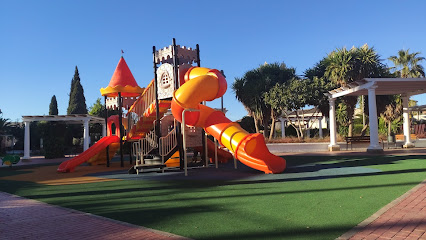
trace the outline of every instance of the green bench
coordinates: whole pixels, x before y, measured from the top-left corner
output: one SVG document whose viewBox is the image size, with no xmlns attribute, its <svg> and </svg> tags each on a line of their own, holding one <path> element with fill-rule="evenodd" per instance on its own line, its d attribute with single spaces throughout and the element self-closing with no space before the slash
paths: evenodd
<svg viewBox="0 0 426 240">
<path fill-rule="evenodd" d="M 19 163 L 20 159 L 21 158 L 17 155 L 6 155 L 6 156 L 2 158 L 2 165 L 6 165 L 11 166 L 15 164 Z"/>
</svg>

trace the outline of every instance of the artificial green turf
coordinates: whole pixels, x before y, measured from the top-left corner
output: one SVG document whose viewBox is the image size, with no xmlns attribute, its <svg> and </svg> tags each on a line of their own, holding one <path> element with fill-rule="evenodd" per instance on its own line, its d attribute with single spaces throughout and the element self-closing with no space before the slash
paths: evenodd
<svg viewBox="0 0 426 240">
<path fill-rule="evenodd" d="M 426 178 L 426 161 L 423 156 L 313 157 L 294 157 L 286 157 L 289 166 L 296 167 L 301 164 L 314 164 L 326 168 L 352 167 L 359 166 L 382 170 L 382 172 L 357 174 L 324 178 L 306 178 L 287 180 L 271 178 L 263 181 L 220 181 L 216 180 L 190 181 L 185 180 L 169 181 L 128 180 L 63 186 L 47 186 L 26 182 L 0 181 L 0 190 L 18 195 L 131 223 L 196 239 L 334 239 L 371 215 L 385 205 L 400 196 Z M 1 168 L 0 177 L 8 173 Z"/>
</svg>

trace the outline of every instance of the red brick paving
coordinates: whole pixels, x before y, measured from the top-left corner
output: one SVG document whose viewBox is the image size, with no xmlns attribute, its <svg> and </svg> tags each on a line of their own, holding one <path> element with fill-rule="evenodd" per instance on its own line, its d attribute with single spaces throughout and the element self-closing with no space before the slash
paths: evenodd
<svg viewBox="0 0 426 240">
<path fill-rule="evenodd" d="M 401 239 L 408 240 L 426 240 L 426 180 L 408 192 L 392 202 L 350 231 L 338 238 L 339 239 L 363 240 L 378 239 L 383 240 L 388 239 L 397 240 Z"/>
<path fill-rule="evenodd" d="M 28 199 L 2 192 L 0 192 L 0 239 L 4 240 L 33 239 L 42 240 L 59 239 L 63 240 L 70 239 L 100 239 L 105 240 L 140 239 L 149 240 L 188 239 L 183 237 L 114 220 L 86 213 L 51 205 L 34 200 Z"/>
</svg>

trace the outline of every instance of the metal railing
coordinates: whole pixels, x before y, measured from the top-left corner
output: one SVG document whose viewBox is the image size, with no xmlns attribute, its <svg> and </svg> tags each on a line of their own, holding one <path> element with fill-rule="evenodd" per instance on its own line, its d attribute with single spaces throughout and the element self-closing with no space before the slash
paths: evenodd
<svg viewBox="0 0 426 240">
<path fill-rule="evenodd" d="M 148 108 L 152 105 L 151 104 L 155 102 L 155 94 L 154 81 L 152 80 L 145 89 L 141 96 L 137 99 L 129 110 L 128 113 L 128 117 L 130 121 L 129 129 L 132 129 L 134 125 L 136 125 L 142 116 L 147 113 Z"/>
<path fill-rule="evenodd" d="M 145 138 L 144 138 L 140 140 L 141 144 L 141 151 L 143 155 L 144 156 L 145 156 L 154 149 L 158 147 L 158 138 L 156 135 L 154 130 L 153 130 L 146 134 Z"/>
<path fill-rule="evenodd" d="M 140 141 L 139 141 L 132 143 L 132 152 L 135 159 L 135 164 L 136 166 L 144 164 L 143 163 L 143 157 L 141 153 L 141 146 Z"/>
<path fill-rule="evenodd" d="M 144 157 L 150 152 L 154 149 L 158 147 L 157 139 L 158 139 L 156 135 L 154 130 L 153 130 L 146 134 L 145 138 L 141 139 L 138 141 L 133 143 L 132 150 L 134 154 L 134 156 L 136 160 L 136 165 L 140 165 L 144 164 Z"/>
<path fill-rule="evenodd" d="M 160 147 L 159 148 L 159 153 L 161 157 L 162 163 L 164 166 L 165 162 L 165 157 L 171 153 L 173 149 L 177 146 L 177 140 L 176 131 L 174 128 L 173 130 L 169 132 L 166 136 L 162 137 L 160 137 L 159 142 Z M 162 173 L 164 173 L 164 168 L 162 168 Z"/>
<path fill-rule="evenodd" d="M 176 131 L 174 128 L 173 130 L 169 132 L 166 136 L 162 137 L 160 137 L 159 143 L 160 145 L 159 152 L 162 157 L 166 156 L 177 146 L 177 142 Z"/>
</svg>

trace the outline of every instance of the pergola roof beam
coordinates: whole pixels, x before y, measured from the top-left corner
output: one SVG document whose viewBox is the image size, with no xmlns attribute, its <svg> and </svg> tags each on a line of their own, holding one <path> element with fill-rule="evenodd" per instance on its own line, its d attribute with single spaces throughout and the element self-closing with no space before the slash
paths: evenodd
<svg viewBox="0 0 426 240">
<path fill-rule="evenodd" d="M 36 121 L 58 121 L 70 123 L 80 123 L 87 120 L 91 123 L 98 123 L 102 124 L 106 121 L 102 118 L 98 117 L 87 114 L 75 114 L 71 115 L 43 115 L 27 116 L 23 116 L 22 119 L 24 122 L 29 121 L 29 122 Z"/>
<path fill-rule="evenodd" d="M 365 90 L 374 85 L 376 83 L 374 82 L 370 82 L 368 83 L 351 88 L 349 88 L 345 90 L 341 90 L 341 88 L 335 90 L 338 90 L 334 92 L 332 91 L 328 92 L 330 93 L 330 95 L 329 97 L 333 98 L 337 98 L 342 96 L 349 95 L 353 93 L 355 93 L 361 90 Z"/>
<path fill-rule="evenodd" d="M 373 85 L 377 86 L 376 91 L 376 95 L 385 95 L 406 94 L 410 96 L 419 94 L 426 93 L 426 78 L 367 78 L 362 80 L 350 83 L 346 86 L 335 89 L 328 92 L 330 98 L 335 98 L 343 96 L 354 96 L 367 95 L 368 93 L 367 89 Z"/>
</svg>

